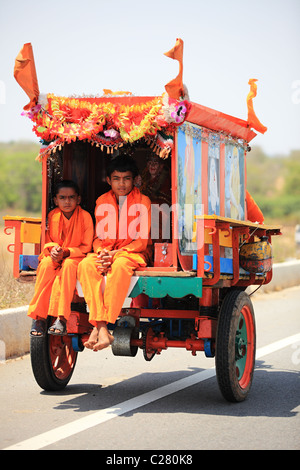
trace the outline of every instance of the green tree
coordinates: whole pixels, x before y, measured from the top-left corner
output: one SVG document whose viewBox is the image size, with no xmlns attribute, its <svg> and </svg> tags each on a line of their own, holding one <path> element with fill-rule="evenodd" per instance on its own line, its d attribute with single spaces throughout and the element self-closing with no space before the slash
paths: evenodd
<svg viewBox="0 0 300 470">
<path fill-rule="evenodd" d="M 35 160 L 39 150 L 39 145 L 25 142 L 13 142 L 8 144 L 0 143 L 0 209 L 13 208 L 11 209 L 22 210 L 33 212 L 40 212 L 41 204 L 42 181 L 41 170 L 41 164 Z"/>
</svg>

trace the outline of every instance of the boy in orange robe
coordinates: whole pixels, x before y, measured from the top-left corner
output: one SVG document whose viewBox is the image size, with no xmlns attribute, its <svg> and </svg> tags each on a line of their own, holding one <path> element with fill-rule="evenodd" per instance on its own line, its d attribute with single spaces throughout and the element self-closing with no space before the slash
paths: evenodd
<svg viewBox="0 0 300 470">
<path fill-rule="evenodd" d="M 134 186 L 134 180 L 138 173 L 134 160 L 127 156 L 120 156 L 111 161 L 107 173 L 107 181 L 112 189 L 97 199 L 95 212 L 96 222 L 96 233 L 93 245 L 94 253 L 89 254 L 78 266 L 78 278 L 83 290 L 84 296 L 89 308 L 89 321 L 95 326 L 85 346 L 95 351 L 106 348 L 112 343 L 113 339 L 107 328 L 107 323 L 115 323 L 125 300 L 133 273 L 136 268 L 147 265 L 150 258 L 151 246 L 150 232 L 151 218 L 151 203 L 149 198 L 141 194 L 139 190 Z M 101 287 L 104 273 L 106 276 L 106 283 L 103 295 Z"/>
<path fill-rule="evenodd" d="M 86 254 L 91 251 L 94 232 L 93 222 L 91 215 L 80 207 L 80 200 L 79 189 L 73 181 L 63 180 L 56 186 L 54 201 L 57 207 L 48 214 L 48 228 L 46 232 L 46 242 L 40 256 L 34 295 L 29 306 L 28 315 L 34 319 L 30 335 L 40 336 L 45 333 L 47 315 L 57 316 L 57 319 L 49 329 L 48 334 L 66 335 L 66 322 L 70 314 L 70 308 L 77 280 L 77 268 L 79 263 Z"/>
</svg>

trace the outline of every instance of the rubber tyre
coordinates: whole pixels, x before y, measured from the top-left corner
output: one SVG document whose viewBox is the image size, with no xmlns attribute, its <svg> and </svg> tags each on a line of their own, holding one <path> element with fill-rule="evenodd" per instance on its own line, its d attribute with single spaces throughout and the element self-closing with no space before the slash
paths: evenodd
<svg viewBox="0 0 300 470">
<path fill-rule="evenodd" d="M 51 335 L 46 334 L 42 337 L 36 336 L 30 336 L 30 353 L 32 370 L 36 381 L 39 386 L 46 391 L 56 391 L 63 390 L 69 382 L 74 371 L 78 353 L 72 348 L 72 337 L 67 335 L 62 337 Z M 55 319 L 51 316 L 47 321 L 47 330 Z"/>
<path fill-rule="evenodd" d="M 228 292 L 222 303 L 219 315 L 216 339 L 216 356 L 215 360 L 216 368 L 216 373 L 219 387 L 224 398 L 230 402 L 240 402 L 246 399 L 249 393 L 252 384 L 255 361 L 256 340 L 255 321 L 253 306 L 248 294 L 238 289 L 235 289 Z"/>
<path fill-rule="evenodd" d="M 131 346 L 131 339 L 138 339 L 139 335 L 139 331 L 138 328 L 126 327 L 120 326 L 116 326 L 113 333 L 114 335 L 114 340 L 111 347 L 112 351 L 115 356 L 124 356 L 135 357 L 138 350 L 138 346 Z"/>
</svg>

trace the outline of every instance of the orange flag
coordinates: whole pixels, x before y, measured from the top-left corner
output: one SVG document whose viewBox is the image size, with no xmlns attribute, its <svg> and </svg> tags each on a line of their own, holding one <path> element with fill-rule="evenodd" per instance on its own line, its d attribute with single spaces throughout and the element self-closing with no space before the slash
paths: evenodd
<svg viewBox="0 0 300 470">
<path fill-rule="evenodd" d="M 258 119 L 254 111 L 253 104 L 253 98 L 256 97 L 257 93 L 257 87 L 256 83 L 257 79 L 250 79 L 248 83 L 250 86 L 250 91 L 247 97 L 248 117 L 248 122 L 249 126 L 253 128 L 259 132 L 264 133 L 267 131 L 267 127 L 264 126 Z"/>
<path fill-rule="evenodd" d="M 264 221 L 264 217 L 262 212 L 248 191 L 246 189 L 246 197 L 247 215 L 247 219 L 250 221 L 254 222 L 258 222 L 262 225 Z"/>
<path fill-rule="evenodd" d="M 165 88 L 169 96 L 174 99 L 178 100 L 184 95 L 183 80 L 183 43 L 182 39 L 178 38 L 177 37 L 175 46 L 169 51 L 164 54 L 168 57 L 179 61 L 179 73 L 177 77 L 166 84 Z"/>
<path fill-rule="evenodd" d="M 39 94 L 39 90 L 36 72 L 34 58 L 31 43 L 24 44 L 15 61 L 14 72 L 14 76 L 16 80 L 26 93 L 30 99 L 30 101 L 24 108 L 25 110 L 31 108 L 36 105 L 38 98 Z"/>
</svg>

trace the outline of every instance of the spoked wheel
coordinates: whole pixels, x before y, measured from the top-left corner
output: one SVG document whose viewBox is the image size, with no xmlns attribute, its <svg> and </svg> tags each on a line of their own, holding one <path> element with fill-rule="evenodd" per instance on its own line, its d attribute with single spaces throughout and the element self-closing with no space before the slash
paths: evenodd
<svg viewBox="0 0 300 470">
<path fill-rule="evenodd" d="M 244 291 L 236 290 L 232 290 L 225 297 L 220 310 L 218 324 L 216 344 L 216 373 L 220 390 L 224 397 L 231 402 L 239 402 L 244 400 L 247 396 L 251 387 L 252 383 L 255 361 L 256 336 L 255 329 L 255 320 L 253 307 L 250 298 Z"/>
<path fill-rule="evenodd" d="M 56 391 L 61 390 L 66 387 L 73 373 L 78 353 L 72 348 L 72 337 L 67 335 L 63 336 L 48 335 L 47 333 L 43 336 L 30 336 L 30 350 L 32 370 L 37 383 L 43 389 L 47 391 Z M 55 320 L 55 318 L 49 317 L 47 323 L 47 330 Z"/>
</svg>

